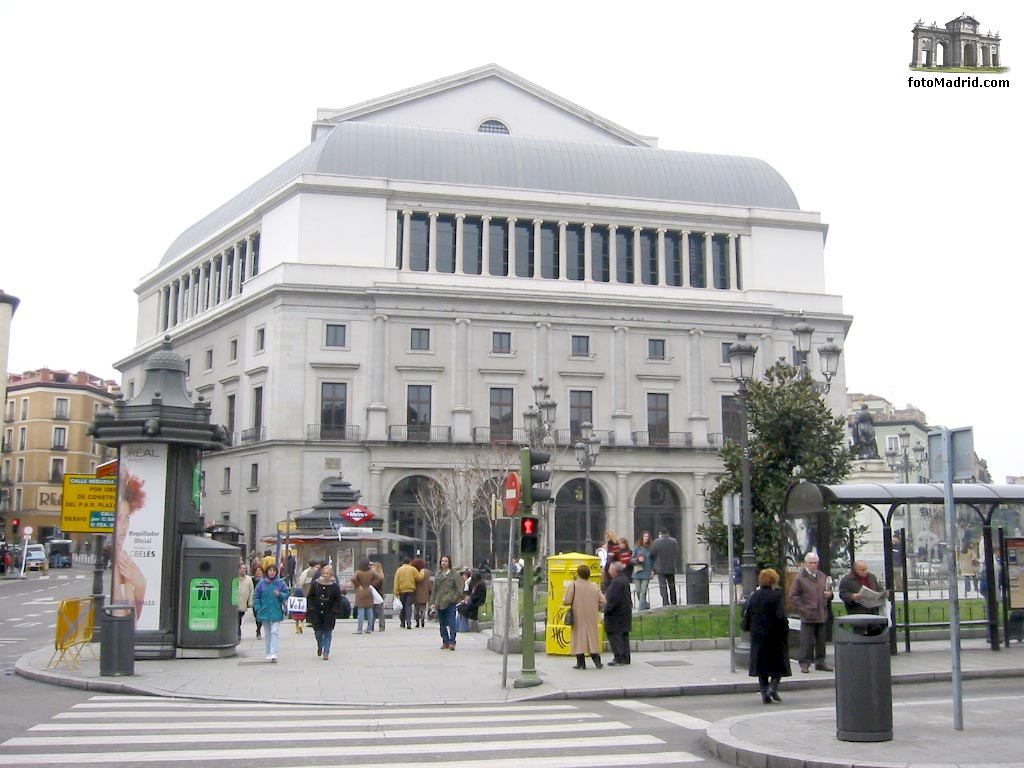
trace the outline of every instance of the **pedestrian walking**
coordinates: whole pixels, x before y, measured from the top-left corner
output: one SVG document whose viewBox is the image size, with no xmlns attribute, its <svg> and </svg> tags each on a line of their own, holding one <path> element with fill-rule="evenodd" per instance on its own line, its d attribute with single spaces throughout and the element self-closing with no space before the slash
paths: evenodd
<svg viewBox="0 0 1024 768">
<path fill-rule="evenodd" d="M 778 689 L 781 678 L 791 676 L 788 648 L 788 621 L 782 591 L 778 589 L 779 575 L 775 570 L 767 568 L 760 571 L 758 578 L 758 588 L 750 595 L 743 613 L 741 628 L 750 633 L 750 647 L 748 675 L 758 678 L 763 703 L 781 702 Z"/>
<path fill-rule="evenodd" d="M 285 581 L 278 576 L 278 568 L 273 564 L 266 570 L 264 579 L 255 587 L 254 604 L 257 616 L 263 624 L 265 629 L 264 637 L 267 661 L 276 662 L 278 646 L 280 624 L 283 620 L 285 615 L 285 607 L 289 594 L 289 590 Z"/>
<path fill-rule="evenodd" d="M 414 596 L 414 616 L 417 627 L 425 627 L 425 622 L 427 618 L 427 605 L 429 601 L 431 592 L 431 578 L 425 560 L 421 558 L 416 558 L 412 562 L 413 567 L 417 569 L 419 575 Z"/>
<path fill-rule="evenodd" d="M 354 603 L 357 619 L 357 629 L 354 634 L 363 634 L 364 619 L 366 624 L 366 634 L 374 633 L 374 603 L 371 589 L 375 578 L 369 559 L 364 559 L 360 563 L 358 568 L 350 579 L 352 585 L 355 591 L 354 596 Z"/>
<path fill-rule="evenodd" d="M 252 576 L 251 580 L 253 588 L 253 594 L 255 594 L 255 588 L 264 578 L 264 571 L 257 557 L 255 564 L 252 568 Z M 260 639 L 262 630 L 262 622 L 259 617 L 254 603 L 252 608 L 256 627 L 256 639 Z"/>
<path fill-rule="evenodd" d="M 469 621 L 479 621 L 479 609 L 485 605 L 487 590 L 486 580 L 480 570 L 472 573 L 466 586 L 464 599 L 457 607 L 459 622 L 459 631 L 470 631 Z"/>
<path fill-rule="evenodd" d="M 307 593 L 307 615 L 314 630 L 317 646 L 317 654 L 325 661 L 329 660 L 332 642 L 332 637 L 336 624 L 336 620 L 342 611 L 342 597 L 340 587 L 334 576 L 333 568 L 327 565 L 321 568 L 319 576 L 311 585 Z"/>
<path fill-rule="evenodd" d="M 253 608 L 253 599 L 255 587 L 253 582 L 248 573 L 248 567 L 243 562 L 239 567 L 238 585 L 236 606 L 238 611 L 238 637 L 240 641 L 242 637 L 242 622 L 245 615 L 249 610 Z"/>
<path fill-rule="evenodd" d="M 653 542 L 651 535 L 648 531 L 644 531 L 637 540 L 633 552 L 635 563 L 633 577 L 639 610 L 650 610 L 648 590 L 652 574 L 652 559 L 650 553 L 650 548 Z"/>
<path fill-rule="evenodd" d="M 675 581 L 677 564 L 679 555 L 679 546 L 677 540 L 670 535 L 666 526 L 659 529 L 659 538 L 651 545 L 651 554 L 653 570 L 658 577 L 659 588 L 663 605 L 677 605 L 677 594 Z"/>
<path fill-rule="evenodd" d="M 612 563 L 609 569 L 610 582 L 605 592 L 604 625 L 614 658 L 608 666 L 629 665 L 631 661 L 629 634 L 631 630 L 632 614 L 632 602 L 630 594 L 630 584 L 625 564 L 621 562 Z"/>
<path fill-rule="evenodd" d="M 826 662 L 825 643 L 830 601 L 833 597 L 831 577 L 818 571 L 819 559 L 817 553 L 811 552 L 805 555 L 804 564 L 794 579 L 790 589 L 790 603 L 799 615 L 801 620 L 801 635 L 799 664 L 801 672 L 808 673 L 812 663 L 820 672 L 833 670 Z"/>
<path fill-rule="evenodd" d="M 613 530 L 607 530 L 604 534 L 604 543 L 605 557 L 602 566 L 602 589 L 606 588 L 609 582 L 609 577 L 608 570 L 611 564 L 618 561 L 621 550 L 620 538 Z"/>
<path fill-rule="evenodd" d="M 601 660 L 598 625 L 600 612 L 606 605 L 605 595 L 596 584 L 590 581 L 591 571 L 587 565 L 582 564 L 577 567 L 575 580 L 568 585 L 562 604 L 573 609 L 573 620 L 570 639 L 570 652 L 576 656 L 576 664 L 574 668 L 582 670 L 586 668 L 585 661 L 586 655 L 590 655 L 596 668 L 601 669 L 603 665 Z"/>
<path fill-rule="evenodd" d="M 464 585 L 460 574 L 452 568 L 450 555 L 442 555 L 439 560 L 439 567 L 434 582 L 432 598 L 432 603 L 439 619 L 442 650 L 456 650 L 457 622 L 456 605 L 463 600 Z"/>
<path fill-rule="evenodd" d="M 412 629 L 412 613 L 417 583 L 423 578 L 420 573 L 411 563 L 411 559 L 408 555 L 402 557 L 402 563 L 395 572 L 393 588 L 394 594 L 401 600 L 400 626 L 408 629 Z"/>
<path fill-rule="evenodd" d="M 374 600 L 373 611 L 378 623 L 378 627 L 379 631 L 385 631 L 385 608 L 383 598 L 385 591 L 384 585 L 385 581 L 385 575 L 383 566 L 380 562 L 374 561 L 371 564 L 371 570 L 374 577 L 372 586 L 378 592 L 382 599 L 379 601 Z"/>
</svg>

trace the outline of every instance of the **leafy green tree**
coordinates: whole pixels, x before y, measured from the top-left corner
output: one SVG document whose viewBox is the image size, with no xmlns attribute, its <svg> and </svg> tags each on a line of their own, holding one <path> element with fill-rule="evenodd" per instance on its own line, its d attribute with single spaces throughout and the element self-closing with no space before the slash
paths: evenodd
<svg viewBox="0 0 1024 768">
<path fill-rule="evenodd" d="M 759 567 L 779 567 L 782 562 L 780 555 L 780 517 L 788 488 L 795 479 L 794 470 L 800 466 L 799 477 L 811 482 L 833 484 L 841 483 L 849 471 L 850 456 L 846 446 L 845 421 L 831 413 L 811 377 L 801 375 L 800 369 L 780 361 L 766 372 L 763 380 L 752 380 L 747 388 L 752 504 L 754 511 L 754 552 Z M 720 452 L 727 470 L 713 491 L 705 496 L 705 510 L 708 520 L 697 527 L 698 538 L 721 553 L 727 548 L 727 528 L 723 522 L 722 498 L 742 490 L 742 454 L 738 441 L 729 441 Z M 848 545 L 855 514 L 852 509 L 830 508 L 832 563 L 842 558 Z M 737 553 L 743 550 L 742 525 L 734 527 L 734 546 Z M 800 559 L 796 541 L 787 539 L 787 555 L 792 559 Z M 865 530 L 861 528 L 853 533 L 858 542 Z"/>
</svg>

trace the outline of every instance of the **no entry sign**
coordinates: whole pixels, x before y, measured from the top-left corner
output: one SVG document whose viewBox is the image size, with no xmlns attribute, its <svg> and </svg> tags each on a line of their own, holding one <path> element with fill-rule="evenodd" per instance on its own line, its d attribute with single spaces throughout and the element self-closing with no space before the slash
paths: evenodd
<svg viewBox="0 0 1024 768">
<path fill-rule="evenodd" d="M 515 515 L 519 505 L 521 497 L 521 482 L 519 474 L 515 472 L 510 472 L 506 478 L 503 505 L 504 511 L 507 516 L 511 517 Z"/>
</svg>

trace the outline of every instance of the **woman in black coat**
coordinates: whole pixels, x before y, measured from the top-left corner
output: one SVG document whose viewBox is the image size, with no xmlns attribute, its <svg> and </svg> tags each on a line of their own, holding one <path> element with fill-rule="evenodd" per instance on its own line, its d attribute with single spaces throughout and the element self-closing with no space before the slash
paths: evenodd
<svg viewBox="0 0 1024 768">
<path fill-rule="evenodd" d="M 336 620 L 342 609 L 342 598 L 340 588 L 333 574 L 333 568 L 328 564 L 321 568 L 319 577 L 311 583 L 307 596 L 307 619 L 313 627 L 317 643 L 317 655 L 322 657 L 324 661 L 329 660 L 332 636 Z"/>
<path fill-rule="evenodd" d="M 773 701 L 781 702 L 778 692 L 778 686 L 781 678 L 791 676 L 788 648 L 788 620 L 786 615 L 784 595 L 778 588 L 779 574 L 774 569 L 763 569 L 758 576 L 759 588 L 749 596 L 743 615 L 742 628 L 751 634 L 748 675 L 758 677 L 763 702 L 768 705 Z"/>
</svg>

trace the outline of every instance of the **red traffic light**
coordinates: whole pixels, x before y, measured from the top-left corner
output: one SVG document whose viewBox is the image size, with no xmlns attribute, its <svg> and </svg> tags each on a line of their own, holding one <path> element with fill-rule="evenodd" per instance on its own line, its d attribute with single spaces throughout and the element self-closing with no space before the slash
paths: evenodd
<svg viewBox="0 0 1024 768">
<path fill-rule="evenodd" d="M 523 517 L 521 520 L 521 534 L 525 536 L 534 536 L 538 535 L 538 519 L 534 517 Z"/>
<path fill-rule="evenodd" d="M 20 519 L 16 518 L 12 520 L 12 524 L 16 529 L 20 524 Z"/>
</svg>

